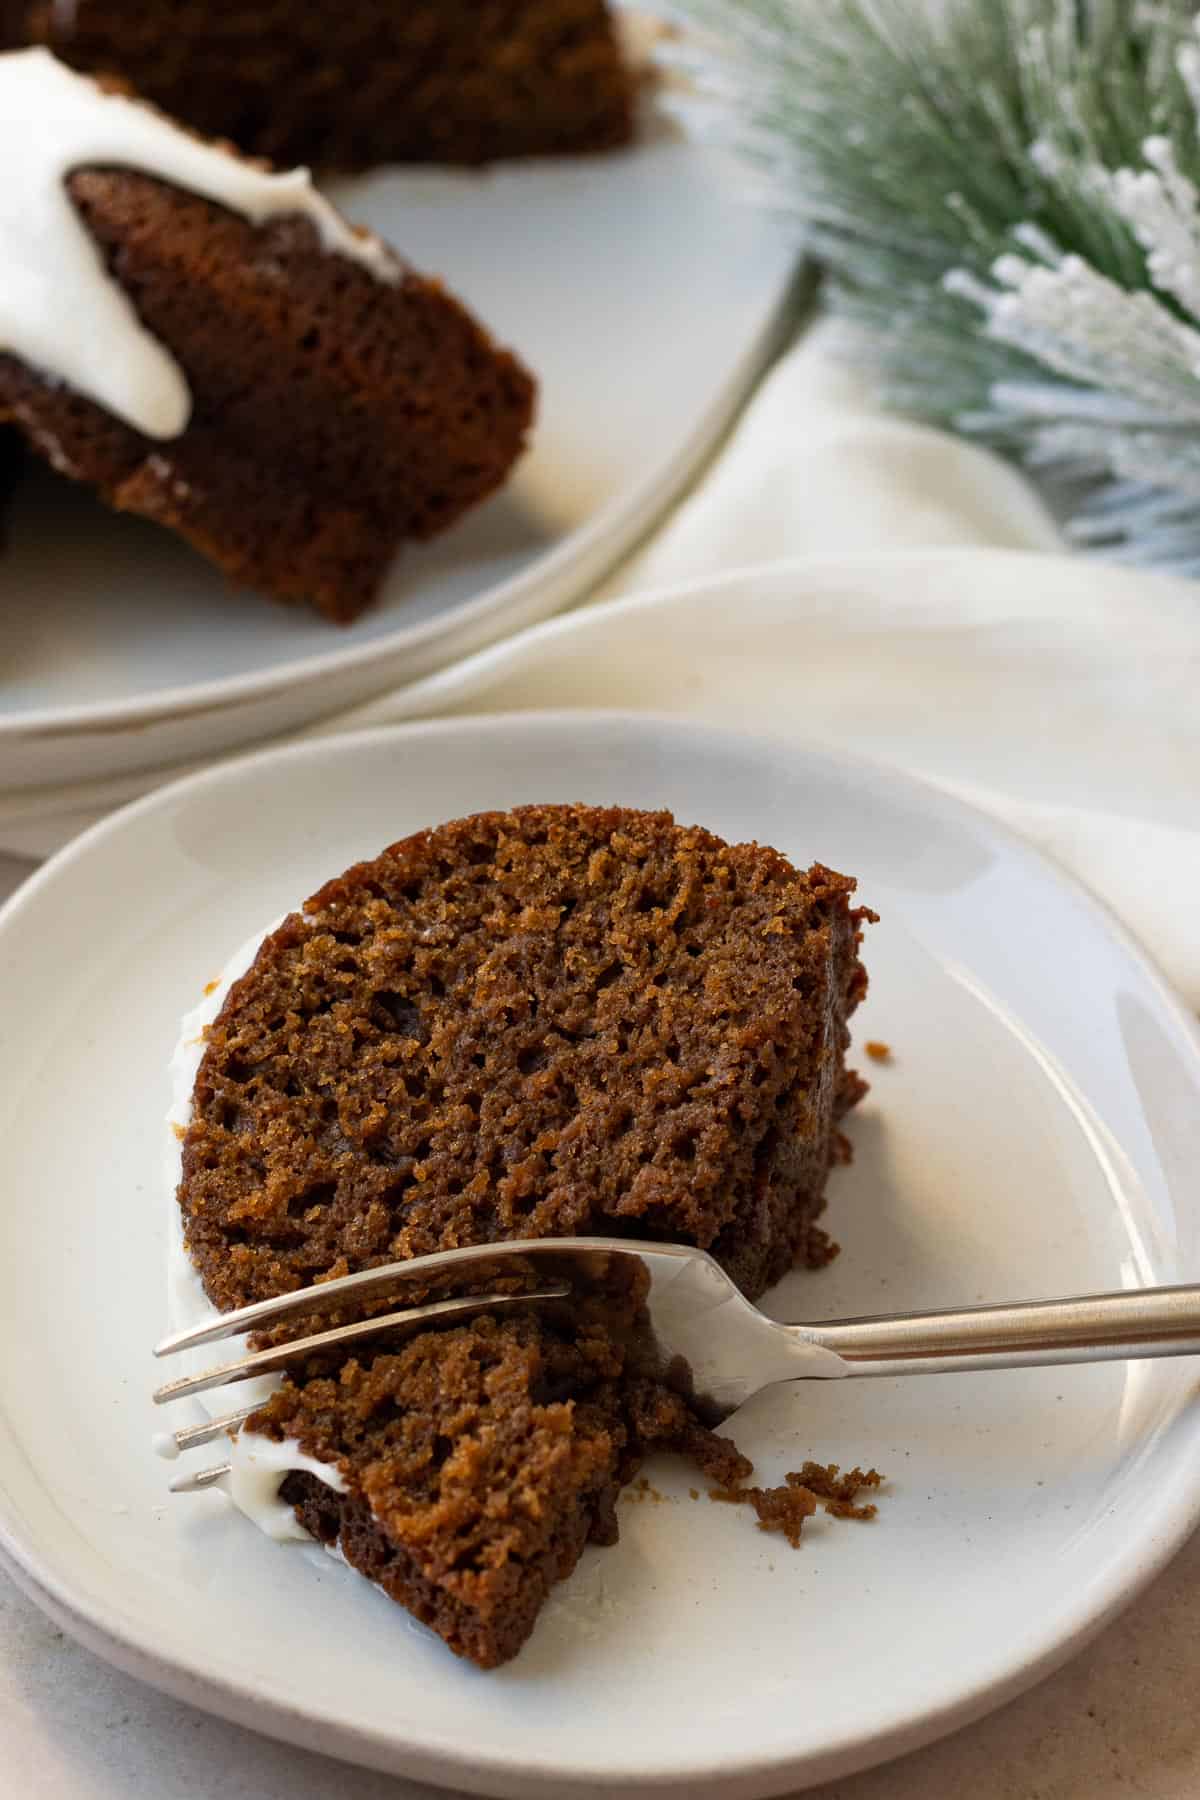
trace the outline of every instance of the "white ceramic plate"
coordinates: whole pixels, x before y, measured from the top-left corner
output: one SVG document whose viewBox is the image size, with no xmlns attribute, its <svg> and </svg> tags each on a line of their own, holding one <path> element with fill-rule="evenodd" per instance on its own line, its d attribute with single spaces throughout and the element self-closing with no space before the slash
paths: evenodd
<svg viewBox="0 0 1200 1800">
<path fill-rule="evenodd" d="M 610 156 L 504 165 L 484 174 L 389 168 L 330 190 L 351 217 L 376 227 L 419 267 L 442 273 L 503 341 L 514 344 L 540 376 L 540 411 L 532 447 L 505 490 L 432 545 L 403 551 L 378 605 L 348 630 L 230 587 L 167 532 L 107 511 L 85 493 L 47 475 L 28 479 L 10 504 L 0 567 L 0 784 L 7 788 L 115 774 L 205 755 L 296 724 L 417 676 L 567 603 L 609 568 L 675 496 L 716 441 L 768 355 L 786 301 L 794 259 L 780 229 L 746 204 L 733 166 L 654 119 L 636 147 Z"/>
<path fill-rule="evenodd" d="M 659 1793 L 752 1797 L 838 1774 L 927 1740 L 997 1703 L 1062 1659 L 1154 1573 L 1194 1522 L 1200 1497 L 1200 1423 L 1192 1364 L 1133 1365 L 792 1387 L 761 1397 L 738 1417 L 737 1437 L 770 1479 L 808 1457 L 878 1464 L 891 1478 L 873 1526 L 815 1521 L 799 1553 L 756 1531 L 748 1514 L 688 1498 L 691 1471 L 652 1465 L 663 1504 L 624 1502 L 620 1546 L 587 1552 L 514 1665 L 488 1676 L 462 1665 L 367 1584 L 310 1548 L 273 1546 L 214 1494 L 167 1501 L 165 1467 L 151 1455 L 150 1346 L 163 1326 L 165 1210 L 159 1159 L 165 1064 L 179 1017 L 236 944 L 335 870 L 419 825 L 478 808 L 539 799 L 665 804 L 732 837 L 753 836 L 853 871 L 883 920 L 869 935 L 872 994 L 855 1032 L 894 1046 L 853 1126 L 857 1162 L 832 1178 L 830 1219 L 845 1253 L 827 1272 L 795 1274 L 772 1297 L 773 1311 L 798 1318 L 1077 1291 L 1199 1276 L 1200 1043 L 1154 972 L 1096 904 L 1015 839 L 952 800 L 870 765 L 642 717 L 570 714 L 442 722 L 264 754 L 162 791 L 76 841 L 18 896 L 0 921 L 0 1540 L 19 1579 L 57 1618 L 117 1663 L 202 1706 L 309 1746 L 486 1794 L 567 1797 Z"/>
</svg>

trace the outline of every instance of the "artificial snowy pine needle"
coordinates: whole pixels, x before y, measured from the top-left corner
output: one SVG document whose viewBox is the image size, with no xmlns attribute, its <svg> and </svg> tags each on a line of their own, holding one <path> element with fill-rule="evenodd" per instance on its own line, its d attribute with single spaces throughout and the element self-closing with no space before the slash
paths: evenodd
<svg viewBox="0 0 1200 1800">
<path fill-rule="evenodd" d="M 834 306 L 863 327 L 889 403 L 915 416 L 972 433 L 1056 476 L 1084 477 L 1089 485 L 1070 527 L 1080 540 L 1200 575 L 1200 13 L 1194 0 L 683 0 L 678 9 L 693 28 L 676 52 L 712 130 L 734 143 L 758 167 L 771 203 L 787 214 L 829 269 Z"/>
</svg>

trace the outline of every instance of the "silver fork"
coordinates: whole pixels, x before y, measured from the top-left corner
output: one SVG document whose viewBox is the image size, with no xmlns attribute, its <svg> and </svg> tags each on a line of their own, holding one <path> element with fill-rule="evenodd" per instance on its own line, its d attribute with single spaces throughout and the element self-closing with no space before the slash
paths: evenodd
<svg viewBox="0 0 1200 1800">
<path fill-rule="evenodd" d="M 518 1241 L 453 1250 L 361 1272 L 224 1314 L 211 1323 L 164 1338 L 154 1350 L 161 1357 L 308 1316 L 450 1278 L 475 1285 L 500 1278 L 519 1258 L 537 1281 L 528 1293 L 478 1292 L 456 1295 L 343 1324 L 165 1383 L 152 1396 L 160 1404 L 281 1370 L 316 1351 L 393 1333 L 407 1334 L 486 1311 L 566 1299 L 594 1290 L 625 1258 L 641 1265 L 650 1281 L 646 1305 L 658 1360 L 663 1368 L 682 1357 L 691 1371 L 694 1407 L 707 1424 L 719 1424 L 761 1388 L 795 1379 L 909 1375 L 1200 1354 L 1200 1285 L 1164 1286 L 1053 1300 L 793 1324 L 773 1322 L 751 1304 L 709 1254 L 683 1246 L 619 1239 L 590 1238 Z M 251 1406 L 176 1432 L 173 1445 L 180 1452 L 235 1431 L 256 1408 Z M 173 1481 L 173 1492 L 196 1491 L 215 1484 L 231 1470 L 226 1463 Z"/>
</svg>

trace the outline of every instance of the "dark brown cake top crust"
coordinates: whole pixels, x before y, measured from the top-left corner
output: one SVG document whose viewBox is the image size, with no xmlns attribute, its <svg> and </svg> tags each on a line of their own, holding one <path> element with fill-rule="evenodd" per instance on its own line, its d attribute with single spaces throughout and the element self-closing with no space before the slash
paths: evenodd
<svg viewBox="0 0 1200 1800">
<path fill-rule="evenodd" d="M 188 1247 L 210 1296 L 222 1310 L 351 1270 L 462 1244 L 523 1236 L 613 1233 L 691 1241 L 713 1249 L 752 1294 L 804 1253 L 836 1144 L 831 1123 L 862 1089 L 843 1069 L 847 1016 L 866 988 L 856 949 L 865 912 L 849 906 L 854 883 L 818 864 L 801 874 L 775 851 L 678 826 L 668 813 L 548 805 L 477 816 L 413 836 L 331 882 L 268 938 L 211 1027 L 184 1146 L 180 1198 Z"/>
<path fill-rule="evenodd" d="M 86 72 L 115 73 L 172 114 L 206 134 L 231 138 L 243 148 L 281 162 L 340 169 L 411 160 L 475 164 L 506 156 L 607 149 L 631 136 L 635 77 L 624 67 L 610 10 L 602 0 L 345 0 L 338 4 L 268 0 L 76 0 L 68 9 L 46 0 L 0 0 L 0 27 L 13 41 L 44 41 L 65 61 Z"/>
</svg>

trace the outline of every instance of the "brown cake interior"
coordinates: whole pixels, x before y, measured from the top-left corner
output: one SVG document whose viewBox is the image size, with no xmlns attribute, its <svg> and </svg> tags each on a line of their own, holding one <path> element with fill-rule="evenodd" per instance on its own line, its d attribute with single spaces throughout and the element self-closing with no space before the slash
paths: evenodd
<svg viewBox="0 0 1200 1800">
<path fill-rule="evenodd" d="M 69 10 L 45 0 L 24 7 L 10 0 L 9 30 L 21 30 L 85 72 L 115 73 L 174 116 L 206 134 L 230 138 L 242 148 L 284 164 L 305 163 L 323 168 L 354 168 L 392 161 L 436 161 L 471 164 L 525 154 L 601 150 L 626 142 L 632 132 L 633 79 L 622 62 L 609 9 L 601 0 L 345 0 L 336 5 L 290 0 L 186 0 L 168 7 L 159 0 L 75 0 Z"/>
<path fill-rule="evenodd" d="M 329 884 L 271 935 L 211 1026 L 184 1148 L 180 1197 L 188 1246 L 213 1301 L 224 1309 L 342 1273 L 447 1247 L 525 1236 L 612 1234 L 686 1241 L 709 1247 L 752 1296 L 800 1258 L 821 1260 L 829 1252 L 816 1224 L 830 1163 L 841 1153 L 836 1121 L 863 1089 L 845 1070 L 846 1020 L 866 988 L 856 949 L 865 912 L 850 907 L 853 883 L 819 865 L 801 874 L 776 852 L 677 827 L 669 814 L 582 807 L 535 807 L 463 820 L 406 840 Z M 490 1663 L 513 1653 L 537 1613 L 516 1570 L 536 1566 L 536 1595 L 611 1523 L 611 1492 L 656 1440 L 729 1465 L 717 1478 L 727 1486 L 742 1465 L 630 1359 L 618 1308 L 597 1320 L 593 1359 L 582 1366 L 570 1328 L 540 1312 L 456 1338 L 456 1376 L 437 1386 L 446 1337 L 433 1334 L 345 1366 L 300 1370 L 254 1423 L 341 1464 L 352 1485 L 348 1499 L 291 1477 L 286 1491 L 317 1536 L 340 1531 L 343 1551 L 465 1654 Z M 486 1455 L 476 1458 L 470 1517 L 489 1529 L 462 1531 L 454 1447 L 459 1440 L 527 1446 L 500 1481 Z M 544 1450 L 548 1405 L 566 1405 L 582 1437 L 552 1481 Z M 493 1395 L 473 1367 L 495 1354 L 506 1372 Z M 358 1439 L 346 1424 L 370 1416 Z"/>
<path fill-rule="evenodd" d="M 812 1249 L 828 1166 L 839 1153 L 835 1121 L 862 1089 L 844 1070 L 848 1015 L 866 987 L 857 949 L 862 913 L 849 906 L 853 883 L 817 865 L 802 875 L 774 851 L 677 828 L 668 814 L 548 807 L 476 816 L 406 840 L 329 884 L 269 937 L 211 1029 L 184 1149 L 182 1199 L 188 1245 L 214 1303 L 225 1308 L 301 1286 L 321 1276 L 454 1246 L 519 1236 L 623 1232 L 711 1246 L 751 1296 Z"/>
<path fill-rule="evenodd" d="M 174 530 L 237 582 L 285 599 L 309 601 L 333 620 L 349 621 L 370 601 L 402 540 L 432 536 L 501 484 L 523 448 L 533 409 L 534 381 L 439 284 L 407 271 L 394 287 L 347 258 L 325 253 L 307 220 L 286 217 L 258 229 L 220 207 L 135 172 L 82 169 L 70 179 L 70 192 L 110 269 L 148 328 L 176 357 L 188 381 L 194 409 L 185 433 L 167 442 L 151 441 L 92 403 L 6 355 L 0 355 L 0 422 L 18 426 L 31 448 L 61 472 L 95 487 L 113 507 L 140 514 Z"/>
</svg>

